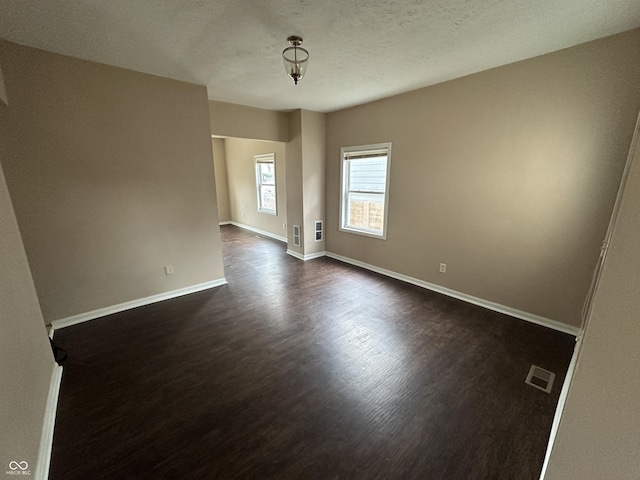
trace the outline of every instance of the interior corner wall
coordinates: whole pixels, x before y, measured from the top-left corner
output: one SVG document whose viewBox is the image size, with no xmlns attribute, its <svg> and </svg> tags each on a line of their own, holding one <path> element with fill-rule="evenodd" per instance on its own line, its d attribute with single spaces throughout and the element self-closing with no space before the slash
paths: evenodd
<svg viewBox="0 0 640 480">
<path fill-rule="evenodd" d="M 502 305 L 574 326 L 579 326 L 581 310 L 610 217 L 631 139 L 640 101 L 640 29 L 353 108 L 327 115 L 327 251 L 351 258 Z M 387 241 L 339 231 L 340 147 L 392 141 Z M 438 272 L 440 262 L 448 265 L 446 275 Z"/>
<path fill-rule="evenodd" d="M 625 480 L 640 477 L 640 376 L 637 371 L 640 360 L 640 323 L 637 316 L 640 311 L 640 219 L 640 146 L 637 146 L 633 163 L 621 200 L 612 236 L 594 297 L 590 317 L 586 327 L 575 370 L 547 467 L 544 480 Z"/>
<path fill-rule="evenodd" d="M 31 470 L 36 470 L 45 412 L 54 363 L 39 305 L 4 176 L 0 166 L 0 255 L 0 341 L 0 384 L 3 390 L 0 399 L 0 468 L 7 471 L 10 461 L 27 462 Z M 0 129 L 0 159 L 4 158 L 4 130 Z M 6 107 L 0 105 L 0 116 L 5 114 Z"/>
<path fill-rule="evenodd" d="M 286 231 L 282 226 L 287 223 L 287 196 L 286 173 L 287 164 L 284 143 L 242 139 L 228 138 L 224 140 L 227 163 L 227 173 L 229 188 L 230 210 L 231 221 L 267 232 L 275 236 L 282 237 L 286 236 Z M 275 153 L 276 185 L 276 206 L 277 216 L 258 212 L 257 188 L 256 183 L 256 172 L 254 156 L 269 153 Z"/>
<path fill-rule="evenodd" d="M 220 223 L 231 221 L 228 179 L 226 160 L 225 140 L 221 138 L 213 138 L 212 143 L 216 191 L 216 195 L 218 211 L 218 219 Z"/>
<path fill-rule="evenodd" d="M 304 244 L 307 233 L 304 230 L 304 219 L 303 206 L 304 202 L 303 189 L 303 176 L 302 157 L 303 153 L 302 138 L 302 110 L 294 110 L 288 114 L 288 122 L 289 140 L 286 144 L 285 148 L 287 161 L 286 176 L 287 196 L 287 215 L 288 223 L 287 227 L 288 249 L 300 255 L 304 255 Z M 299 247 L 294 245 L 293 240 L 293 225 L 297 225 L 301 227 L 301 244 Z"/>
<path fill-rule="evenodd" d="M 304 231 L 304 255 L 311 255 L 325 251 L 325 241 L 315 241 L 315 221 L 324 221 L 325 215 L 325 201 L 326 139 L 326 114 L 304 110 L 301 111 L 302 127 L 302 175 Z"/>
<path fill-rule="evenodd" d="M 7 150 L 2 164 L 44 318 L 48 322 L 142 298 L 224 278 L 217 211 L 207 93 L 205 87 L 85 61 L 0 41 L 0 57 L 9 101 L 0 118 Z M 165 276 L 164 265 L 173 265 L 174 275 Z"/>
<path fill-rule="evenodd" d="M 229 137 L 270 141 L 287 142 L 289 137 L 288 117 L 287 113 L 210 100 L 209 105 L 211 134 L 222 137 Z"/>
</svg>

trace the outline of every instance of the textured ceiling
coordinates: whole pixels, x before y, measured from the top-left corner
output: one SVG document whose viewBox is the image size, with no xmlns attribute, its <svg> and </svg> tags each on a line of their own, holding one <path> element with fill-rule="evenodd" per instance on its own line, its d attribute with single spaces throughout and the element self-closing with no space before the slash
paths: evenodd
<svg viewBox="0 0 640 480">
<path fill-rule="evenodd" d="M 564 48 L 640 26 L 640 1 L 634 0 L 217 0 L 0 0 L 0 38 L 66 55 L 205 85 L 211 99 L 277 110 L 304 109 L 327 112 L 385 97 Z M 288 35 L 301 35 L 311 55 L 306 77 L 296 87 L 285 74 L 281 57 Z"/>
</svg>

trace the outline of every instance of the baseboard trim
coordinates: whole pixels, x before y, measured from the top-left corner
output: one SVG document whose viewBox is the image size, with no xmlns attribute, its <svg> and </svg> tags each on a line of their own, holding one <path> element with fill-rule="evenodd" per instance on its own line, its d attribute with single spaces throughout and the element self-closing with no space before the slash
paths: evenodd
<svg viewBox="0 0 640 480">
<path fill-rule="evenodd" d="M 286 253 L 298 259 L 305 261 L 311 260 L 313 259 L 322 257 L 326 255 L 326 252 L 322 251 L 323 252 L 317 252 L 312 254 L 304 255 L 289 249 L 287 249 Z"/>
<path fill-rule="evenodd" d="M 58 403 L 58 399 L 62 380 L 63 367 L 54 364 L 50 384 L 47 400 L 39 449 L 34 478 L 37 480 L 46 480 L 48 477 L 53 443 L 54 430 Z"/>
<path fill-rule="evenodd" d="M 293 256 L 293 257 L 304 261 L 304 255 L 289 249 L 287 249 L 286 252 L 288 255 Z"/>
<path fill-rule="evenodd" d="M 221 221 L 223 222 L 219 222 L 220 227 L 221 226 L 226 225 L 228 225 L 232 223 L 231 221 Z"/>
<path fill-rule="evenodd" d="M 574 350 L 559 397 L 553 421 L 543 465 L 539 479 L 544 480 L 557 434 L 564 409 L 575 370 L 582 342 L 582 337 L 581 335 L 576 338 L 576 343 Z"/>
<path fill-rule="evenodd" d="M 223 278 L 167 292 L 123 303 L 60 319 L 52 321 L 51 324 L 54 330 L 67 327 L 88 321 L 108 315 L 170 299 L 209 289 L 227 284 L 226 278 Z"/>
<path fill-rule="evenodd" d="M 227 223 L 246 230 L 248 230 L 261 235 L 269 237 L 282 242 L 287 243 L 288 241 L 286 237 L 279 236 L 269 232 L 262 230 L 243 224 L 233 221 Z"/>
<path fill-rule="evenodd" d="M 482 299 L 412 277 L 395 272 L 347 257 L 330 252 L 326 252 L 326 256 L 350 264 L 399 280 L 476 305 L 494 311 L 565 333 L 575 336 L 579 335 L 581 329 L 563 323 L 496 303 Z"/>
</svg>

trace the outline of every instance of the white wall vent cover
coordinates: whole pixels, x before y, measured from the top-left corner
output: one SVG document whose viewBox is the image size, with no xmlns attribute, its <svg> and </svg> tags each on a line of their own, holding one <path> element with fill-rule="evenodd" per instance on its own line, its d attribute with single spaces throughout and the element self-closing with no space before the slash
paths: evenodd
<svg viewBox="0 0 640 480">
<path fill-rule="evenodd" d="M 525 383 L 543 391 L 550 393 L 552 388 L 555 377 L 555 373 L 546 370 L 534 365 L 532 365 L 526 378 Z"/>
<path fill-rule="evenodd" d="M 300 247 L 301 245 L 301 233 L 300 226 L 296 225 L 293 225 L 293 240 L 294 246 Z"/>
<path fill-rule="evenodd" d="M 319 242 L 323 241 L 323 221 L 315 221 L 315 242 Z"/>
</svg>

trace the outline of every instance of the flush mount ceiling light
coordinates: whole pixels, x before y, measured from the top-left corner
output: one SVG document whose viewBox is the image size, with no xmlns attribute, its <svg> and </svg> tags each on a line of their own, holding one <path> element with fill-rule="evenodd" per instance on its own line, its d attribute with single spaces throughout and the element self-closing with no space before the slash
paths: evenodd
<svg viewBox="0 0 640 480">
<path fill-rule="evenodd" d="M 291 36 L 287 39 L 290 45 L 289 47 L 285 48 L 282 54 L 284 62 L 285 70 L 289 76 L 293 79 L 295 84 L 304 76 L 306 70 L 309 57 L 308 51 L 300 46 L 304 40 L 298 36 Z"/>
</svg>

